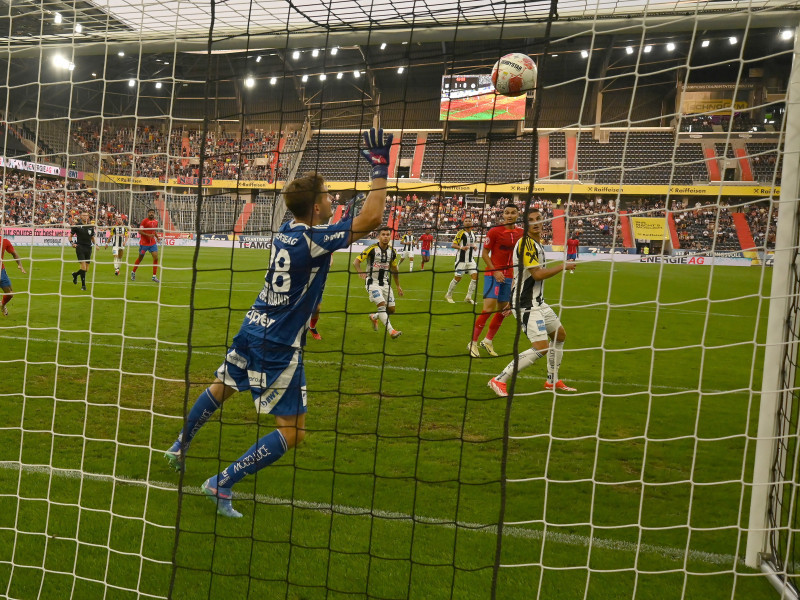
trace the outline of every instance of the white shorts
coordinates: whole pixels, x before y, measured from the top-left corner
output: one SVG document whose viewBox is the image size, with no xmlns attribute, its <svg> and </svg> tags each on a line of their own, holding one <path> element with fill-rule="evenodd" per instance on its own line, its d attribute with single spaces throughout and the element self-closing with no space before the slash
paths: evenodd
<svg viewBox="0 0 800 600">
<path fill-rule="evenodd" d="M 412 250 L 403 250 L 401 253 L 402 258 L 407 259 L 413 259 L 414 257 L 414 251 Z"/>
<path fill-rule="evenodd" d="M 121 251 L 123 251 L 125 247 L 123 246 L 112 246 L 112 252 L 115 256 L 116 255 Z"/>
<path fill-rule="evenodd" d="M 547 340 L 550 334 L 554 334 L 561 325 L 559 318 L 549 305 L 543 304 L 539 306 L 525 310 L 521 313 L 520 320 L 520 325 L 522 330 L 531 342 Z"/>
<path fill-rule="evenodd" d="M 388 307 L 395 307 L 395 301 L 391 287 L 391 285 L 387 285 L 381 286 L 377 284 L 367 286 L 370 301 L 377 305 L 385 302 Z"/>
<path fill-rule="evenodd" d="M 460 262 L 455 264 L 455 275 L 459 277 L 463 276 L 465 274 L 477 274 L 477 265 L 475 261 L 468 262 Z"/>
</svg>

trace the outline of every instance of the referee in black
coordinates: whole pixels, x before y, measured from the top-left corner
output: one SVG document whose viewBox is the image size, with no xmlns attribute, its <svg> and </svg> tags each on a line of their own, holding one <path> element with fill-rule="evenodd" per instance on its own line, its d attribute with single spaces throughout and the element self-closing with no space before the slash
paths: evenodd
<svg viewBox="0 0 800 600">
<path fill-rule="evenodd" d="M 77 279 L 80 275 L 82 286 L 81 290 L 86 290 L 86 274 L 88 270 L 92 252 L 92 247 L 96 242 L 95 238 L 96 230 L 95 226 L 90 223 L 88 212 L 83 211 L 79 216 L 78 223 L 71 228 L 70 235 L 71 244 L 75 248 L 80 267 L 78 271 L 72 273 L 73 284 L 77 284 Z"/>
</svg>

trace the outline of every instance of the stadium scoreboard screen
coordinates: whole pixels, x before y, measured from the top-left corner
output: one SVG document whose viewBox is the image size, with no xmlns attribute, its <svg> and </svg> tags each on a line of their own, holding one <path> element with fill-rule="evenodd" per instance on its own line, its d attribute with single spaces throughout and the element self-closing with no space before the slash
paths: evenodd
<svg viewBox="0 0 800 600">
<path fill-rule="evenodd" d="M 523 120 L 525 116 L 525 110 L 526 100 L 525 96 L 515 97 L 508 97 L 496 94 L 489 74 L 466 74 L 443 76 L 442 80 L 440 110 L 440 120 L 460 121 L 465 120 Z"/>
</svg>

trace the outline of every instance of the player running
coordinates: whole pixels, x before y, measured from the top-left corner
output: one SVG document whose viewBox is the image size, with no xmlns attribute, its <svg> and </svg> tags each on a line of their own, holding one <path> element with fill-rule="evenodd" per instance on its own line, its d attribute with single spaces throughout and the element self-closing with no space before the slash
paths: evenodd
<svg viewBox="0 0 800 600">
<path fill-rule="evenodd" d="M 77 220 L 77 224 L 71 228 L 69 237 L 71 244 L 76 251 L 76 255 L 79 262 L 79 270 L 72 273 L 72 278 L 73 284 L 77 285 L 77 280 L 80 275 L 82 285 L 81 289 L 86 291 L 86 275 L 91 261 L 92 247 L 97 245 L 96 240 L 96 227 L 90 221 L 88 212 L 82 212 Z"/>
<path fill-rule="evenodd" d="M 110 241 L 112 246 L 112 251 L 114 264 L 115 276 L 119 276 L 121 263 L 125 247 L 126 247 L 129 234 L 129 230 L 125 225 L 121 215 L 117 215 L 115 225 L 109 229 L 109 236 L 106 241 L 105 248 L 107 249 Z"/>
<path fill-rule="evenodd" d="M 364 281 L 371 301 L 377 305 L 377 312 L 369 315 L 375 331 L 378 331 L 378 321 L 382 323 L 393 339 L 398 338 L 403 332 L 394 329 L 391 324 L 388 315 L 395 313 L 395 302 L 391 287 L 390 273 L 395 282 L 398 294 L 401 298 L 404 294 L 399 282 L 399 274 L 396 251 L 391 244 L 391 236 L 392 230 L 385 226 L 379 229 L 378 242 L 365 249 L 353 262 L 356 272 Z M 361 268 L 362 261 L 367 263 L 367 271 L 363 272 Z"/>
<path fill-rule="evenodd" d="M 401 246 L 402 248 L 399 262 L 398 263 L 398 270 L 404 259 L 409 258 L 409 272 L 413 272 L 414 252 L 414 247 L 415 245 L 413 233 L 409 230 L 401 237 Z"/>
<path fill-rule="evenodd" d="M 569 260 L 555 267 L 547 268 L 544 248 L 541 242 L 542 226 L 542 216 L 538 209 L 532 208 L 528 215 L 528 234 L 517 243 L 513 251 L 514 273 L 512 296 L 513 311 L 523 332 L 531 342 L 531 348 L 520 353 L 517 359 L 517 372 L 527 368 L 548 353 L 548 378 L 544 389 L 573 392 L 577 389 L 568 386 L 558 379 L 558 372 L 563 356 L 563 349 L 566 333 L 557 315 L 544 301 L 543 294 L 544 280 L 552 277 L 566 270 L 571 271 L 575 269 L 575 263 Z M 515 368 L 512 360 L 501 373 L 489 381 L 488 386 L 500 396 L 507 397 L 507 382 Z M 549 338 L 553 340 L 553 346 L 549 347 Z M 522 269 L 518 266 L 521 261 Z"/>
<path fill-rule="evenodd" d="M 421 250 L 421 270 L 424 270 L 425 263 L 430 262 L 431 253 L 431 249 L 434 239 L 427 229 L 425 232 L 421 235 L 419 239 L 419 243 Z"/>
<path fill-rule="evenodd" d="M 517 207 L 510 202 L 503 210 L 503 224 L 491 227 L 487 235 L 481 257 L 486 265 L 484 280 L 483 303 L 482 311 L 476 320 L 471 341 L 468 348 L 470 355 L 475 358 L 481 357 L 479 347 L 483 347 L 491 356 L 499 356 L 493 347 L 493 339 L 505 317 L 504 311 L 508 308 L 510 300 L 513 274 L 512 261 L 512 254 L 514 246 L 523 235 L 523 229 L 516 225 L 519 214 Z M 478 340 L 488 319 L 493 312 L 494 314 L 486 336 L 478 345 Z"/>
<path fill-rule="evenodd" d="M 449 303 L 454 303 L 452 293 L 464 274 L 469 274 L 471 279 L 465 299 L 466 303 L 475 304 L 474 296 L 477 284 L 478 272 L 474 254 L 478 247 L 476 237 L 473 231 L 473 223 L 471 218 L 467 217 L 463 223 L 463 227 L 454 238 L 452 245 L 457 251 L 454 269 L 454 276 L 450 283 L 445 298 Z"/>
<path fill-rule="evenodd" d="M 14 295 L 11 281 L 6 272 L 3 260 L 4 253 L 9 253 L 17 263 L 17 267 L 22 274 L 26 273 L 20 258 L 11 242 L 2 236 L 2 229 L 0 226 L 0 288 L 3 292 L 2 300 L 0 300 L 0 310 L 3 316 L 8 316 L 8 311 L 7 304 L 10 302 Z"/>
<path fill-rule="evenodd" d="M 287 209 L 294 215 L 294 220 L 284 223 L 275 235 L 264 286 L 247 314 L 222 364 L 216 372 L 216 381 L 200 394 L 186 417 L 181 434 L 164 456 L 174 468 L 182 470 L 187 449 L 197 433 L 224 401 L 238 391 L 250 391 L 258 413 L 269 413 L 275 415 L 276 429 L 261 438 L 237 460 L 202 484 L 202 491 L 216 504 L 218 514 L 229 517 L 242 517 L 231 504 L 233 486 L 247 475 L 252 475 L 276 461 L 289 449 L 300 443 L 305 435 L 305 415 L 307 411 L 306 383 L 303 360 L 303 349 L 310 318 L 320 302 L 331 264 L 330 254 L 364 237 L 381 223 L 385 206 L 387 178 L 392 135 L 383 136 L 383 131 L 373 129 L 363 135 L 368 146 L 360 152 L 370 162 L 372 181 L 371 191 L 357 217 L 348 216 L 334 224 L 327 224 L 332 214 L 331 200 L 325 180 L 315 173 L 307 173 L 288 184 L 283 193 Z"/>
<path fill-rule="evenodd" d="M 136 261 L 130 276 L 131 280 L 135 282 L 136 276 L 136 272 L 142 259 L 147 252 L 150 252 L 153 262 L 153 268 L 152 282 L 161 283 L 157 276 L 158 264 L 158 243 L 160 240 L 158 233 L 158 222 L 155 218 L 155 210 L 151 208 L 147 213 L 147 217 L 141 221 L 139 231 L 140 238 L 139 247 L 139 255 Z"/>
</svg>

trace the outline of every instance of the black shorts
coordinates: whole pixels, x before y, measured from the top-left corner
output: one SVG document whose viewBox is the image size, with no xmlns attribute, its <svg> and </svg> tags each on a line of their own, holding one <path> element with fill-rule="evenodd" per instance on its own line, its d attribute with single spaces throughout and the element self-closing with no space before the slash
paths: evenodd
<svg viewBox="0 0 800 600">
<path fill-rule="evenodd" d="M 92 245 L 76 245 L 76 253 L 78 261 L 83 262 L 87 262 L 91 260 L 92 249 Z"/>
</svg>

